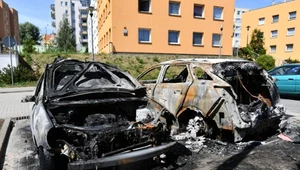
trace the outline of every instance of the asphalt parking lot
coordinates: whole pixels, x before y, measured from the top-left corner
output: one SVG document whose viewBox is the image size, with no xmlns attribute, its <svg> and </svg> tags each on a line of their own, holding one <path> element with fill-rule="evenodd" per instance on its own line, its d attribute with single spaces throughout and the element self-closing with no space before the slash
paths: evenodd
<svg viewBox="0 0 300 170">
<path fill-rule="evenodd" d="M 29 119 L 25 119 L 23 120 L 18 120 L 15 122 L 13 130 L 12 130 L 5 157 L 5 161 L 2 168 L 8 170 L 11 169 L 25 170 L 30 169 L 38 169 L 39 165 L 38 161 L 38 157 L 31 140 L 31 134 L 29 124 Z M 6 118 L 25 117 L 29 115 L 31 104 L 29 103 L 22 103 L 19 101 L 25 96 L 33 93 L 25 90 L 24 92 L 18 92 L 0 93 L 0 118 Z M 300 99 L 287 98 L 283 98 L 282 102 L 286 107 L 287 111 L 286 113 L 291 119 L 300 121 L 300 110 L 299 112 Z M 191 168 L 193 169 L 197 167 L 189 167 L 189 166 L 182 169 Z M 220 163 L 223 159 L 219 159 Z M 216 169 L 215 165 L 212 169 Z"/>
</svg>

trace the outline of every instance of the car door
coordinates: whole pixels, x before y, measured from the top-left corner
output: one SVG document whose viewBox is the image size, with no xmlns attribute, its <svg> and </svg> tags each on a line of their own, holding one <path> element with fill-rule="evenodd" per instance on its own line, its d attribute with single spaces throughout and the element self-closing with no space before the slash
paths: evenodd
<svg viewBox="0 0 300 170">
<path fill-rule="evenodd" d="M 300 70 L 299 68 L 297 75 L 295 76 L 296 86 L 296 92 L 294 93 L 299 94 L 300 94 Z"/>
<path fill-rule="evenodd" d="M 184 64 L 185 65 L 167 65 L 163 68 L 162 73 L 154 90 L 153 95 L 154 100 L 156 101 L 167 109 L 173 114 L 176 114 L 181 106 L 186 96 L 186 94 L 189 88 L 192 83 L 192 78 L 188 66 Z"/>
<path fill-rule="evenodd" d="M 276 78 L 276 84 L 278 87 L 280 93 L 289 94 L 294 94 L 296 91 L 296 76 L 299 70 L 299 66 L 295 65 L 285 65 L 287 66 L 282 66 L 270 72 L 270 75 Z"/>
<path fill-rule="evenodd" d="M 162 66 L 156 66 L 147 70 L 140 75 L 137 79 L 141 84 L 147 88 L 147 95 L 149 98 L 153 98 L 153 91 L 157 83 L 157 81 L 159 77 L 161 70 Z"/>
</svg>

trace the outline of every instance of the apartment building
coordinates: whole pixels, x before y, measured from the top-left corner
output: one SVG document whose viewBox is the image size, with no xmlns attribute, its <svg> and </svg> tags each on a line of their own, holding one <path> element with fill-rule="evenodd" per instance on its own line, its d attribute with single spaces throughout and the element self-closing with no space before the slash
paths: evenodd
<svg viewBox="0 0 300 170">
<path fill-rule="evenodd" d="M 56 30 L 56 34 L 58 31 L 60 22 L 61 22 L 64 16 L 68 18 L 68 20 L 74 31 L 74 34 L 76 38 L 76 48 L 79 52 L 81 50 L 88 45 L 87 23 L 88 13 L 88 8 L 90 5 L 90 0 L 54 0 L 54 4 L 50 4 L 51 12 L 51 16 L 53 20 L 52 22 L 52 26 L 57 29 Z"/>
<path fill-rule="evenodd" d="M 0 0 L 0 39 L 3 39 L 4 37 L 9 35 L 16 38 L 19 43 L 20 38 L 19 37 L 19 24 L 18 15 L 18 11 L 13 8 L 10 8 L 9 5 L 2 0 Z"/>
<path fill-rule="evenodd" d="M 232 41 L 234 4 L 234 0 L 211 1 L 185 0 L 159 0 L 161 1 L 149 0 L 126 1 L 120 0 L 99 0 L 96 8 L 98 15 L 98 48 L 99 52 L 112 53 L 144 53 L 187 54 L 197 54 L 213 56 L 222 55 L 231 56 L 232 52 Z M 221 45 L 223 48 L 220 50 Z"/>
<path fill-rule="evenodd" d="M 251 9 L 239 8 L 235 8 L 234 17 L 234 27 L 233 25 L 234 31 L 232 37 L 233 37 L 232 40 L 232 46 L 234 49 L 238 49 L 240 46 L 241 33 L 242 19 L 242 14 L 250 10 Z"/>
<path fill-rule="evenodd" d="M 95 10 L 94 9 L 92 17 L 88 17 L 88 48 L 88 52 L 91 53 L 93 48 L 94 52 L 96 55 L 99 51 L 98 50 L 98 20 L 97 22 L 98 16 L 98 12 Z M 96 7 L 98 6 L 98 0 L 91 0 L 91 2 L 90 6 L 95 8 Z M 92 40 L 93 42 L 93 47 L 92 46 Z M 93 31 L 93 36 L 91 35 L 92 33 Z M 90 27 L 93 26 L 93 28 Z M 91 23 L 92 22 L 94 23 Z"/>
<path fill-rule="evenodd" d="M 267 50 L 267 54 L 272 55 L 278 62 L 289 58 L 296 59 L 300 59 L 300 9 L 300 0 L 294 0 L 271 5 L 263 8 L 257 9 L 247 12 L 243 13 L 241 45 L 244 48 L 247 44 L 247 38 L 250 43 L 252 31 L 256 28 L 259 29 L 264 32 L 265 46 Z"/>
</svg>

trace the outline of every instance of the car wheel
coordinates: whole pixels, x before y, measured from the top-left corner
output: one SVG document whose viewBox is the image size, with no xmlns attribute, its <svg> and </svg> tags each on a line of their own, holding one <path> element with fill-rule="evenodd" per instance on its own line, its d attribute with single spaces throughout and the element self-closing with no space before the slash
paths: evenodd
<svg viewBox="0 0 300 170">
<path fill-rule="evenodd" d="M 44 151 L 43 147 L 39 147 L 38 150 L 38 155 L 40 163 L 40 170 L 53 170 L 55 169 L 54 158 L 55 157 L 51 156 L 46 150 L 46 154 Z"/>
</svg>

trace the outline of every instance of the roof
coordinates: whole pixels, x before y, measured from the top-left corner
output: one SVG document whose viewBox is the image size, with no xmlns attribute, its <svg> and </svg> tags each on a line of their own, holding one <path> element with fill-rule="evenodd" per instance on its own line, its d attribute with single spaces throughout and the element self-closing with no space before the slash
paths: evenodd
<svg viewBox="0 0 300 170">
<path fill-rule="evenodd" d="M 243 62 L 247 61 L 248 63 L 248 60 L 240 59 L 228 59 L 230 58 L 222 59 L 206 59 L 202 58 L 204 59 L 196 58 L 190 58 L 188 59 L 179 59 L 167 61 L 161 63 L 159 63 L 163 65 L 167 64 L 182 63 L 199 63 L 212 64 L 226 62 L 239 62 L 243 61 Z"/>
</svg>

